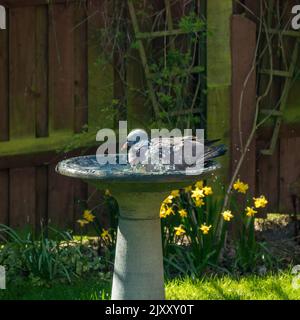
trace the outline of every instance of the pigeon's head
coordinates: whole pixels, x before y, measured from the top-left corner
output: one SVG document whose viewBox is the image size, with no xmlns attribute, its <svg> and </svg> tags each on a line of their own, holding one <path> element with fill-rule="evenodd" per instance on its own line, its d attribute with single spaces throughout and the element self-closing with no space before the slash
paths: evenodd
<svg viewBox="0 0 300 320">
<path fill-rule="evenodd" d="M 126 143 L 122 146 L 122 150 L 126 150 L 126 149 L 131 147 L 135 144 L 141 141 L 148 141 L 148 135 L 145 130 L 141 129 L 134 129 L 128 134 Z"/>
</svg>

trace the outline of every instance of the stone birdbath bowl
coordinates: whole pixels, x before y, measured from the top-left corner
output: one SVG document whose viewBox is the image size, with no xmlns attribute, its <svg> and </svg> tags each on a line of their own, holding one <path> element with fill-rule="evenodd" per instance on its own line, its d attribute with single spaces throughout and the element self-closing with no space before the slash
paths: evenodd
<svg viewBox="0 0 300 320">
<path fill-rule="evenodd" d="M 219 166 L 212 165 L 204 169 L 202 175 L 186 175 L 185 171 L 154 172 L 138 171 L 132 168 L 129 164 L 101 165 L 97 162 L 96 156 L 83 156 L 65 160 L 59 163 L 56 170 L 63 175 L 81 179 L 101 190 L 109 189 L 118 202 L 120 211 L 117 239 L 112 290 L 112 300 L 163 300 L 165 297 L 161 227 L 159 213 L 162 202 L 172 190 L 183 188 L 213 173 Z"/>
</svg>

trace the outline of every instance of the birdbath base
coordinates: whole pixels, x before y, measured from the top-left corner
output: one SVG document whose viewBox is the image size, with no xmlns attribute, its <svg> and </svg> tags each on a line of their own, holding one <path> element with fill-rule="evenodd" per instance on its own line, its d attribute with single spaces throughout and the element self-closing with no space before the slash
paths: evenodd
<svg viewBox="0 0 300 320">
<path fill-rule="evenodd" d="M 162 202 L 168 193 L 146 192 L 137 193 L 119 193 L 116 197 L 119 204 L 120 212 L 114 268 L 112 295 L 112 300 L 161 300 L 165 299 L 164 284 L 163 257 L 162 249 L 161 228 L 159 210 Z"/>
</svg>

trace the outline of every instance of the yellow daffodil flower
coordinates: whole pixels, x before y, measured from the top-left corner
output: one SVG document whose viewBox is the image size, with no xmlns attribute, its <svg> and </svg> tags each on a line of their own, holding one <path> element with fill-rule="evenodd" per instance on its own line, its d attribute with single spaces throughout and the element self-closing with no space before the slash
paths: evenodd
<svg viewBox="0 0 300 320">
<path fill-rule="evenodd" d="M 83 227 L 87 224 L 89 224 L 89 222 L 88 221 L 83 219 L 79 219 L 78 221 L 77 219 L 77 223 L 81 226 L 79 227 Z"/>
<path fill-rule="evenodd" d="M 83 218 L 89 222 L 93 222 L 95 218 L 95 217 L 91 212 L 90 210 L 85 210 L 83 214 Z"/>
<path fill-rule="evenodd" d="M 234 184 L 233 186 L 234 190 L 239 191 L 237 192 L 245 194 L 249 188 L 248 184 L 241 182 L 239 178 Z"/>
<path fill-rule="evenodd" d="M 171 207 L 167 207 L 166 210 L 165 214 L 167 215 L 165 216 L 168 216 L 172 214 L 174 215 L 175 214 L 173 209 Z"/>
<path fill-rule="evenodd" d="M 202 189 L 196 188 L 196 189 L 192 191 L 192 193 L 191 197 L 195 199 L 197 201 L 198 201 L 203 198 L 205 197 L 204 191 Z"/>
<path fill-rule="evenodd" d="M 190 193 L 188 192 L 192 191 L 192 186 L 189 186 L 184 188 L 185 193 Z"/>
<path fill-rule="evenodd" d="M 109 197 L 111 196 L 110 190 L 106 189 L 105 191 L 105 195 Z"/>
<path fill-rule="evenodd" d="M 103 240 L 107 240 L 111 241 L 112 239 L 111 240 L 111 235 L 110 235 L 108 230 L 102 229 L 101 237 Z"/>
<path fill-rule="evenodd" d="M 201 207 L 205 205 L 205 203 L 203 199 L 202 198 L 198 200 L 194 200 L 195 206 L 197 207 Z"/>
<path fill-rule="evenodd" d="M 171 196 L 173 196 L 175 198 L 180 196 L 180 191 L 178 190 L 174 190 L 171 192 Z"/>
<path fill-rule="evenodd" d="M 160 218 L 166 218 L 166 208 L 164 204 L 163 204 L 160 209 Z"/>
<path fill-rule="evenodd" d="M 229 222 L 233 217 L 234 219 L 234 217 L 231 212 L 230 210 L 227 210 L 223 212 L 222 215 L 224 219 L 224 220 Z"/>
<path fill-rule="evenodd" d="M 256 211 L 252 208 L 250 207 L 248 207 L 244 210 L 246 211 L 246 215 L 249 217 L 252 217 L 258 212 Z"/>
<path fill-rule="evenodd" d="M 204 188 L 202 189 L 205 195 L 208 196 L 213 194 L 212 188 L 207 186 L 204 186 L 206 187 L 202 187 Z"/>
<path fill-rule="evenodd" d="M 212 225 L 208 226 L 204 224 L 202 224 L 200 228 L 199 228 L 202 232 L 204 235 L 208 234 L 210 229 L 212 228 Z"/>
<path fill-rule="evenodd" d="M 165 204 L 172 204 L 173 203 L 173 199 L 174 199 L 173 195 L 169 195 L 163 202 Z"/>
<path fill-rule="evenodd" d="M 258 198 L 253 198 L 254 202 L 255 208 L 262 208 L 266 207 L 266 206 L 268 203 L 267 198 L 266 200 L 265 196 L 262 195 Z"/>
<path fill-rule="evenodd" d="M 174 227 L 175 232 L 176 230 L 175 234 L 178 236 L 180 236 L 186 233 L 186 231 L 182 228 L 184 227 L 180 226 L 178 227 Z"/>
<path fill-rule="evenodd" d="M 195 183 L 195 185 L 196 189 L 202 189 L 204 185 L 203 182 L 204 181 L 199 181 Z"/>
<path fill-rule="evenodd" d="M 188 214 L 186 210 L 185 209 L 181 209 L 180 211 L 179 209 L 179 215 L 183 218 L 187 217 Z"/>
</svg>

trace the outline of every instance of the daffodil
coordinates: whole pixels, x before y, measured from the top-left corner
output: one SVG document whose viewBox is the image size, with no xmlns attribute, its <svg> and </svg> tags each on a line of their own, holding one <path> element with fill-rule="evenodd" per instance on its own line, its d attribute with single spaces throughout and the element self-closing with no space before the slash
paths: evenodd
<svg viewBox="0 0 300 320">
<path fill-rule="evenodd" d="M 160 209 L 160 218 L 166 218 L 166 208 L 164 204 L 163 204 Z"/>
<path fill-rule="evenodd" d="M 250 207 L 248 207 L 244 210 L 246 211 L 246 215 L 249 217 L 253 217 L 257 212 L 257 211 Z"/>
<path fill-rule="evenodd" d="M 180 191 L 178 190 L 174 190 L 171 192 L 171 196 L 173 196 L 173 198 L 179 197 L 180 195 Z"/>
<path fill-rule="evenodd" d="M 192 186 L 189 186 L 184 188 L 185 193 L 188 193 L 192 191 Z"/>
<path fill-rule="evenodd" d="M 207 226 L 206 224 L 202 224 L 200 228 L 199 228 L 202 232 L 204 235 L 208 234 L 210 229 L 212 228 L 212 225 Z"/>
<path fill-rule="evenodd" d="M 186 232 L 181 225 L 178 227 L 174 227 L 175 232 L 176 230 L 175 234 L 178 236 L 180 236 L 186 233 Z"/>
<path fill-rule="evenodd" d="M 111 194 L 109 189 L 106 189 L 105 191 L 105 195 L 109 197 L 111 196 Z"/>
<path fill-rule="evenodd" d="M 227 210 L 223 212 L 222 215 L 224 219 L 224 220 L 229 222 L 233 217 L 234 219 L 234 217 L 231 212 L 230 210 Z"/>
<path fill-rule="evenodd" d="M 196 189 L 202 189 L 204 185 L 203 182 L 204 181 L 197 181 L 195 184 Z"/>
<path fill-rule="evenodd" d="M 173 214 L 175 214 L 173 209 L 170 207 L 169 207 L 164 203 L 163 203 L 160 209 L 160 218 L 165 218 L 170 215 Z"/>
<path fill-rule="evenodd" d="M 205 205 L 205 203 L 203 199 L 202 198 L 198 200 L 194 200 L 195 206 L 197 207 L 201 207 Z"/>
<path fill-rule="evenodd" d="M 191 197 L 195 199 L 197 201 L 198 201 L 203 198 L 205 197 L 204 191 L 202 189 L 196 188 L 196 189 L 192 191 L 192 193 Z"/>
<path fill-rule="evenodd" d="M 266 200 L 265 196 L 262 195 L 258 198 L 253 198 L 254 202 L 255 208 L 262 208 L 266 207 L 266 206 L 268 203 L 267 198 Z"/>
<path fill-rule="evenodd" d="M 102 229 L 101 237 L 103 240 L 107 240 L 111 241 L 112 239 L 111 240 L 111 235 L 110 235 L 108 230 Z"/>
<path fill-rule="evenodd" d="M 234 190 L 239 191 L 237 192 L 245 194 L 249 188 L 248 184 L 241 182 L 239 178 L 234 184 L 233 186 Z"/>
<path fill-rule="evenodd" d="M 180 216 L 183 218 L 187 217 L 188 214 L 186 210 L 184 209 L 182 209 L 178 211 Z"/>
<path fill-rule="evenodd" d="M 95 218 L 95 217 L 91 212 L 90 210 L 85 210 L 83 214 L 83 218 L 89 222 L 93 222 Z"/>
<path fill-rule="evenodd" d="M 206 196 L 212 195 L 213 193 L 212 188 L 207 186 L 206 186 L 202 188 L 203 191 Z"/>
<path fill-rule="evenodd" d="M 163 202 L 165 204 L 172 204 L 173 203 L 173 199 L 174 199 L 173 195 L 169 195 Z"/>
<path fill-rule="evenodd" d="M 88 221 L 83 219 L 79 219 L 78 221 L 77 219 L 77 223 L 81 226 L 79 227 L 83 227 L 90 222 L 88 222 Z"/>
<path fill-rule="evenodd" d="M 165 215 L 168 216 L 172 214 L 175 214 L 173 209 L 171 207 L 167 207 L 166 210 Z"/>
</svg>

